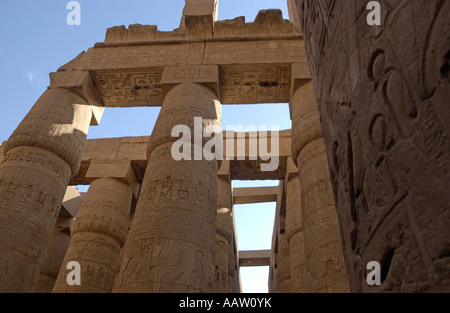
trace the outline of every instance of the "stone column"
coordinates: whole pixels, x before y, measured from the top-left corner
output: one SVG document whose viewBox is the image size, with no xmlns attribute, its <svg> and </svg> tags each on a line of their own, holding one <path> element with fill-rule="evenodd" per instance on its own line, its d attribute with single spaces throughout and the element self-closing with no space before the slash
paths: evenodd
<svg viewBox="0 0 450 313">
<path fill-rule="evenodd" d="M 112 291 L 116 269 L 118 264 L 120 250 L 126 240 L 132 196 L 137 187 L 136 179 L 129 160 L 122 161 L 92 161 L 86 176 L 92 182 L 75 220 L 71 233 L 72 238 L 62 266 L 53 290 L 54 293 L 107 293 Z M 81 285 L 68 286 L 67 281 L 68 274 L 72 271 L 72 267 L 67 268 L 68 262 L 79 262 L 81 269 Z"/>
<path fill-rule="evenodd" d="M 126 244 L 122 263 L 115 292 L 206 292 L 214 289 L 214 256 L 216 248 L 217 178 L 218 164 L 217 160 L 208 160 L 200 153 L 203 145 L 201 135 L 208 126 L 215 126 L 220 130 L 221 106 L 216 92 L 203 85 L 188 81 L 205 82 L 211 77 L 218 83 L 218 67 L 195 67 L 184 70 L 165 69 L 162 82 L 165 88 L 173 87 L 168 91 L 148 146 L 147 155 L 149 160 L 129 237 Z M 182 149 L 186 154 L 177 162 L 172 150 L 174 141 L 187 143 Z M 171 137 L 173 128 L 178 125 L 184 125 L 183 129 L 185 133 L 182 139 Z M 203 117 L 202 125 L 194 125 L 194 117 Z M 180 73 L 184 73 L 188 77 L 179 82 Z"/>
<path fill-rule="evenodd" d="M 44 263 L 42 267 L 36 287 L 34 291 L 36 293 L 51 293 L 53 289 L 60 269 L 64 259 L 65 253 L 66 253 L 70 243 L 70 228 L 74 220 L 70 218 L 58 217 L 56 224 L 46 255 Z"/>
<path fill-rule="evenodd" d="M 301 198 L 301 208 L 303 212 L 303 231 L 305 251 L 307 288 L 307 292 L 349 292 L 349 286 L 341 242 L 340 229 L 334 204 L 327 159 L 314 94 L 312 81 L 308 81 L 294 91 L 291 103 L 292 121 L 292 151 L 293 159 L 299 170 L 299 175 Z"/>
<path fill-rule="evenodd" d="M 285 178 L 286 186 L 285 194 L 286 196 L 286 238 L 289 244 L 290 258 L 291 291 L 294 293 L 306 293 L 306 287 L 305 256 L 303 233 L 303 220 L 301 207 L 300 188 L 300 184 L 298 174 L 298 170 L 289 157 L 286 176 Z"/>
<path fill-rule="evenodd" d="M 4 148 L 5 156 L 0 167 L 0 238 L 0 292 L 32 292 L 35 287 L 55 225 L 64 195 L 70 179 L 78 170 L 86 137 L 93 114 L 89 95 L 94 93 L 89 74 L 85 73 L 79 89 L 75 83 L 71 89 L 61 88 L 57 85 L 45 91 L 9 139 Z"/>
<path fill-rule="evenodd" d="M 273 252 L 272 254 L 271 261 L 271 268 L 269 274 L 269 293 L 279 293 L 281 292 L 278 271 L 278 266 L 277 262 L 278 262 L 277 252 Z"/>
<path fill-rule="evenodd" d="M 229 254 L 228 269 L 229 283 L 231 287 L 231 293 L 240 293 L 241 291 L 241 287 L 240 274 L 239 270 L 237 252 L 236 245 L 235 234 L 233 234 L 233 238 L 231 243 L 229 247 Z"/>
<path fill-rule="evenodd" d="M 64 260 L 64 258 L 70 243 L 70 230 L 72 226 L 74 218 L 79 210 L 82 202 L 82 197 L 76 188 L 72 186 L 69 186 L 66 191 L 60 212 L 46 255 L 44 263 L 42 267 L 34 293 L 51 293 L 53 289 L 59 272 Z"/>
<path fill-rule="evenodd" d="M 216 243 L 215 266 L 215 284 L 214 291 L 217 293 L 231 293 L 231 281 L 229 278 L 230 245 L 232 245 L 233 234 L 234 232 L 232 214 L 231 212 L 232 208 L 232 191 L 229 173 L 229 161 L 224 161 L 220 170 L 219 173 L 217 189 L 217 199 L 218 205 L 217 209 L 216 230 Z"/>
<path fill-rule="evenodd" d="M 290 251 L 288 242 L 286 237 L 285 230 L 285 215 L 280 215 L 280 225 L 278 237 L 277 269 L 280 292 L 283 293 L 287 293 L 291 292 L 290 262 Z"/>
</svg>

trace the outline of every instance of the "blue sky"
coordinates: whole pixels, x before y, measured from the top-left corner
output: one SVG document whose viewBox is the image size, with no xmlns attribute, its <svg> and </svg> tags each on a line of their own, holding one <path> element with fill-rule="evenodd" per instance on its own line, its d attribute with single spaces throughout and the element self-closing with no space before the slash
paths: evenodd
<svg viewBox="0 0 450 313">
<path fill-rule="evenodd" d="M 49 84 L 49 74 L 76 57 L 80 52 L 85 51 L 96 43 L 104 41 L 106 29 L 114 26 L 136 24 L 134 23 L 157 25 L 159 30 L 168 31 L 178 28 L 184 4 L 184 0 L 80 0 L 81 10 L 81 26 L 69 26 L 65 20 L 69 12 L 66 8 L 68 0 L 0 0 L 0 7 L 0 90 L 0 142 L 7 140 L 17 126 Z M 130 108 L 125 109 L 106 109 L 100 126 L 90 128 L 88 139 L 113 137 L 150 135 L 159 112 L 159 108 Z M 240 250 L 270 249 L 275 203 L 254 205 L 235 206 L 235 213 Z M 262 105 L 228 105 L 223 107 L 222 125 L 256 125 L 267 125 L 270 130 L 270 125 L 278 125 L 280 130 L 291 128 L 288 104 L 264 104 Z M 278 8 L 282 10 L 284 18 L 288 19 L 287 5 L 285 0 L 219 0 L 219 20 L 231 19 L 240 16 L 245 16 L 247 22 L 252 22 L 260 9 Z M 245 292 L 267 292 L 267 267 L 254 269 L 241 269 L 242 284 Z M 239 187 L 277 185 L 279 182 L 234 182 L 234 187 Z"/>
</svg>

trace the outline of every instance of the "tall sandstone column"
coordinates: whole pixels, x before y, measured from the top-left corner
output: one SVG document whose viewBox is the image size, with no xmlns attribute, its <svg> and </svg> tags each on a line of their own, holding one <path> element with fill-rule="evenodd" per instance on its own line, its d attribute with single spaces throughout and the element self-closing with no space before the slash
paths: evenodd
<svg viewBox="0 0 450 313">
<path fill-rule="evenodd" d="M 33 292 L 49 245 L 65 192 L 70 179 L 79 169 L 84 144 L 93 114 L 92 108 L 87 99 L 90 99 L 92 82 L 88 73 L 82 73 L 80 89 L 75 84 L 71 90 L 56 86 L 45 91 L 11 136 L 4 147 L 5 156 L 0 167 L 0 292 Z"/>
<path fill-rule="evenodd" d="M 292 160 L 289 160 L 285 179 L 286 187 L 285 191 L 286 195 L 286 229 L 285 234 L 289 245 L 291 288 L 291 292 L 296 293 L 302 293 L 306 292 L 305 252 L 304 248 L 303 229 L 303 213 L 301 208 L 300 185 L 298 174 L 298 170 L 292 162 Z"/>
<path fill-rule="evenodd" d="M 34 293 L 51 293 L 53 289 L 70 243 L 70 230 L 73 224 L 73 221 L 77 214 L 81 206 L 82 201 L 82 197 L 77 189 L 73 186 L 69 186 L 66 191 L 63 202 L 48 249 L 45 258 Z"/>
<path fill-rule="evenodd" d="M 279 293 L 281 292 L 280 288 L 280 284 L 278 272 L 278 253 L 276 252 L 272 252 L 271 259 L 271 269 L 269 273 L 269 285 L 268 287 L 269 293 Z"/>
<path fill-rule="evenodd" d="M 285 231 L 286 215 L 280 215 L 279 224 L 278 243 L 277 266 L 277 272 L 279 281 L 280 293 L 291 293 L 290 260 L 290 250 Z"/>
<path fill-rule="evenodd" d="M 118 265 L 120 250 L 124 244 L 127 236 L 131 202 L 136 180 L 129 161 L 93 161 L 85 177 L 94 178 L 84 199 L 71 231 L 71 241 L 53 290 L 54 293 L 107 293 L 112 291 L 116 270 Z M 81 285 L 69 285 L 66 280 L 72 270 L 68 264 L 73 261 L 80 263 Z"/>
<path fill-rule="evenodd" d="M 381 26 L 368 26 L 367 17 L 373 11 L 366 8 L 368 1 L 362 0 L 340 1 L 314 0 L 297 0 L 297 4 L 322 125 L 335 201 L 343 233 L 344 248 L 351 289 L 355 292 L 383 292 L 450 291 L 450 194 L 447 189 L 450 184 L 450 110 L 449 102 L 450 84 L 449 70 L 450 66 L 449 23 L 450 1 L 431 0 L 427 1 L 381 1 Z M 381 286 L 368 286 L 366 265 L 373 260 L 381 264 Z"/>
<path fill-rule="evenodd" d="M 231 279 L 229 279 L 229 274 L 230 268 L 229 264 L 230 260 L 230 245 L 232 245 L 233 233 L 234 232 L 231 211 L 232 207 L 231 184 L 228 178 L 218 177 L 217 196 L 218 206 L 217 211 L 216 234 L 215 274 L 215 286 L 214 291 L 217 293 L 231 293 Z"/>
<path fill-rule="evenodd" d="M 333 199 L 327 160 L 318 113 L 316 107 L 312 82 L 308 81 L 295 91 L 291 102 L 293 127 L 292 134 L 292 154 L 299 171 L 299 175 L 301 198 L 301 206 L 303 213 L 303 232 L 305 252 L 307 292 L 349 292 L 349 287 L 342 247 L 339 225 Z"/>
<path fill-rule="evenodd" d="M 214 288 L 214 257 L 216 245 L 217 180 L 218 160 L 208 160 L 200 154 L 195 155 L 196 161 L 191 150 L 186 152 L 192 159 L 176 161 L 171 152 L 173 143 L 181 139 L 171 137 L 173 126 L 185 125 L 193 136 L 195 131 L 203 133 L 209 125 L 220 128 L 221 106 L 217 94 L 203 85 L 188 82 L 176 84 L 167 94 L 147 149 L 148 163 L 141 192 L 128 239 L 125 246 L 124 255 L 114 292 L 211 292 Z M 202 138 L 192 140 L 189 136 L 182 140 L 191 144 L 192 150 L 201 151 Z M 199 130 L 194 129 L 194 117 L 203 117 L 203 122 Z M 163 78 L 163 83 L 171 82 L 171 71 L 166 69 Z M 217 67 L 211 71 L 218 80 Z M 195 68 L 185 73 L 196 73 Z M 209 75 L 208 70 L 202 74 Z"/>
<path fill-rule="evenodd" d="M 73 218 L 58 217 L 55 227 L 46 255 L 34 292 L 37 293 L 51 293 L 53 289 L 66 253 L 70 243 L 70 236 L 69 231 L 73 222 Z"/>
</svg>

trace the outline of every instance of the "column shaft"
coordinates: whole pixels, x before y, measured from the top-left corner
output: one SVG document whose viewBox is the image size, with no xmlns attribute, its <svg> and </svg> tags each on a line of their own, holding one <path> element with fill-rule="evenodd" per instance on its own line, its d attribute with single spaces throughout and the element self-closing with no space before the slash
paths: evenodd
<svg viewBox="0 0 450 313">
<path fill-rule="evenodd" d="M 35 288 L 69 180 L 78 170 L 86 137 L 92 116 L 92 110 L 86 101 L 80 96 L 65 89 L 48 89 L 39 99 L 12 135 L 4 147 L 5 157 L 0 166 L 0 292 L 32 292 Z"/>
<path fill-rule="evenodd" d="M 56 226 L 53 233 L 52 238 L 47 251 L 44 263 L 42 267 L 34 293 L 51 293 L 53 289 L 62 264 L 63 264 L 64 258 L 70 243 L 70 237 L 69 230 L 72 224 L 73 218 L 59 217 L 56 223 Z"/>
<path fill-rule="evenodd" d="M 296 162 L 299 172 L 301 200 L 304 226 L 303 230 L 305 253 L 307 288 L 307 292 L 349 292 L 349 286 L 341 242 L 340 229 L 334 204 L 327 159 L 325 152 L 325 147 L 322 136 L 321 127 L 316 107 L 312 82 L 308 82 L 298 89 L 293 96 L 292 108 L 293 112 L 293 158 Z"/>
<path fill-rule="evenodd" d="M 128 239 L 125 247 L 123 260 L 115 289 L 118 292 L 206 292 L 214 289 L 214 257 L 216 246 L 217 176 L 218 165 L 216 160 L 208 161 L 203 157 L 199 160 L 185 160 L 175 161 L 171 152 L 172 145 L 176 139 L 171 137 L 173 126 L 186 125 L 194 135 L 194 117 L 203 117 L 201 128 L 202 133 L 208 125 L 220 126 L 220 105 L 215 94 L 208 88 L 198 84 L 181 84 L 172 88 L 167 95 L 150 140 L 147 155 L 149 159 L 138 203 Z M 199 149 L 194 139 L 193 150 Z M 190 154 L 193 159 L 192 150 Z"/>
<path fill-rule="evenodd" d="M 232 244 L 233 228 L 233 223 L 231 213 L 231 185 L 228 180 L 218 177 L 218 192 L 217 196 L 218 200 L 216 230 L 216 244 L 215 267 L 215 286 L 214 291 L 217 293 L 231 293 L 231 281 L 229 278 L 230 245 Z"/>
<path fill-rule="evenodd" d="M 301 207 L 300 186 L 298 175 L 296 175 L 289 180 L 287 176 L 286 201 L 286 236 L 289 244 L 290 256 L 290 272 L 292 293 L 302 293 L 306 292 L 305 257 L 303 233 L 303 220 Z"/>
<path fill-rule="evenodd" d="M 281 293 L 287 293 L 291 292 L 291 288 L 290 265 L 290 254 L 289 245 L 287 241 L 285 233 L 280 233 L 278 237 L 278 256 L 277 254 L 278 262 L 278 277 L 280 285 L 279 285 Z"/>
<path fill-rule="evenodd" d="M 278 253 L 274 252 L 273 259 L 273 266 L 271 279 L 271 283 L 269 291 L 272 293 L 279 293 L 281 292 L 280 285 L 280 281 L 278 273 Z"/>
<path fill-rule="evenodd" d="M 111 178 L 99 178 L 92 182 L 75 220 L 72 230 L 72 239 L 56 282 L 53 292 L 60 293 L 98 293 L 111 292 L 114 281 L 114 277 L 118 264 L 120 249 L 125 241 L 128 228 L 128 223 L 132 194 L 132 190 L 127 184 Z M 81 285 L 68 286 L 67 277 L 72 269 L 67 269 L 67 263 L 77 261 L 81 267 Z"/>
</svg>

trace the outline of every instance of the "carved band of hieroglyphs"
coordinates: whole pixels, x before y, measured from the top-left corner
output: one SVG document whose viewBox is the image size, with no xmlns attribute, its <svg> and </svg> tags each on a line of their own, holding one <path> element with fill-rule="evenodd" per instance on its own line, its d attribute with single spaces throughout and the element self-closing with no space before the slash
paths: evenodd
<svg viewBox="0 0 450 313">
<path fill-rule="evenodd" d="M 277 65 L 260 65 L 240 67 L 229 65 L 220 68 L 220 74 L 217 73 L 217 66 L 171 67 L 164 68 L 156 67 L 149 69 L 98 71 L 93 72 L 93 78 L 106 107 L 153 106 L 161 106 L 164 99 L 161 84 L 162 80 L 172 83 L 183 83 L 187 80 L 202 83 L 212 83 L 217 82 L 217 75 L 220 75 L 220 82 L 219 86 L 223 103 L 227 104 L 256 103 L 280 103 L 289 101 L 289 96 L 291 69 L 287 66 L 275 64 Z"/>
<path fill-rule="evenodd" d="M 218 66 L 196 66 L 188 67 L 180 66 L 178 67 L 166 67 L 164 71 L 163 78 L 163 82 L 170 83 L 185 83 L 185 81 L 202 83 L 207 82 L 217 82 L 219 75 Z"/>
<path fill-rule="evenodd" d="M 71 173 L 70 169 L 66 163 L 66 162 L 61 159 L 52 153 L 45 150 L 39 148 L 29 147 L 20 147 L 9 150 L 6 154 L 5 157 L 0 164 L 10 163 L 15 162 L 23 162 L 42 167 L 51 171 L 65 184 L 68 184 Z"/>
<path fill-rule="evenodd" d="M 137 70 L 99 71 L 93 72 L 93 77 L 97 87 L 106 107 L 148 106 L 157 106 L 162 104 L 163 100 L 163 95 L 161 87 L 161 80 L 163 72 L 163 68 L 153 68 L 150 70 Z"/>
<path fill-rule="evenodd" d="M 289 102 L 289 95 L 291 70 L 289 66 L 279 66 L 275 67 L 266 65 L 260 65 L 256 66 L 248 66 L 244 67 L 236 66 L 225 66 L 221 68 L 220 81 L 222 100 L 223 104 L 275 103 Z"/>
<path fill-rule="evenodd" d="M 50 241 L 66 188 L 65 183 L 51 170 L 41 165 L 36 165 L 23 160 L 19 161 L 10 160 L 0 165 L 0 250 L 3 251 L 0 256 L 0 268 L 2 273 L 0 277 L 0 292 L 32 292 L 38 279 L 40 270 Z M 43 155 L 50 156 L 50 159 L 58 158 L 47 151 L 35 148 L 36 151 L 41 151 Z M 65 166 L 65 171 L 70 172 L 69 166 L 61 159 L 59 163 Z M 11 150 L 7 153 L 8 157 L 20 149 L 16 148 Z"/>
<path fill-rule="evenodd" d="M 70 247 L 66 255 L 53 291 L 55 293 L 77 292 L 90 293 L 111 292 L 117 265 L 117 261 L 120 250 L 120 244 L 111 237 L 97 233 L 87 232 L 81 232 L 73 235 L 71 240 Z M 81 286 L 68 286 L 66 278 L 68 277 L 70 270 L 66 269 L 66 264 L 72 260 L 77 260 L 81 266 Z"/>
</svg>

